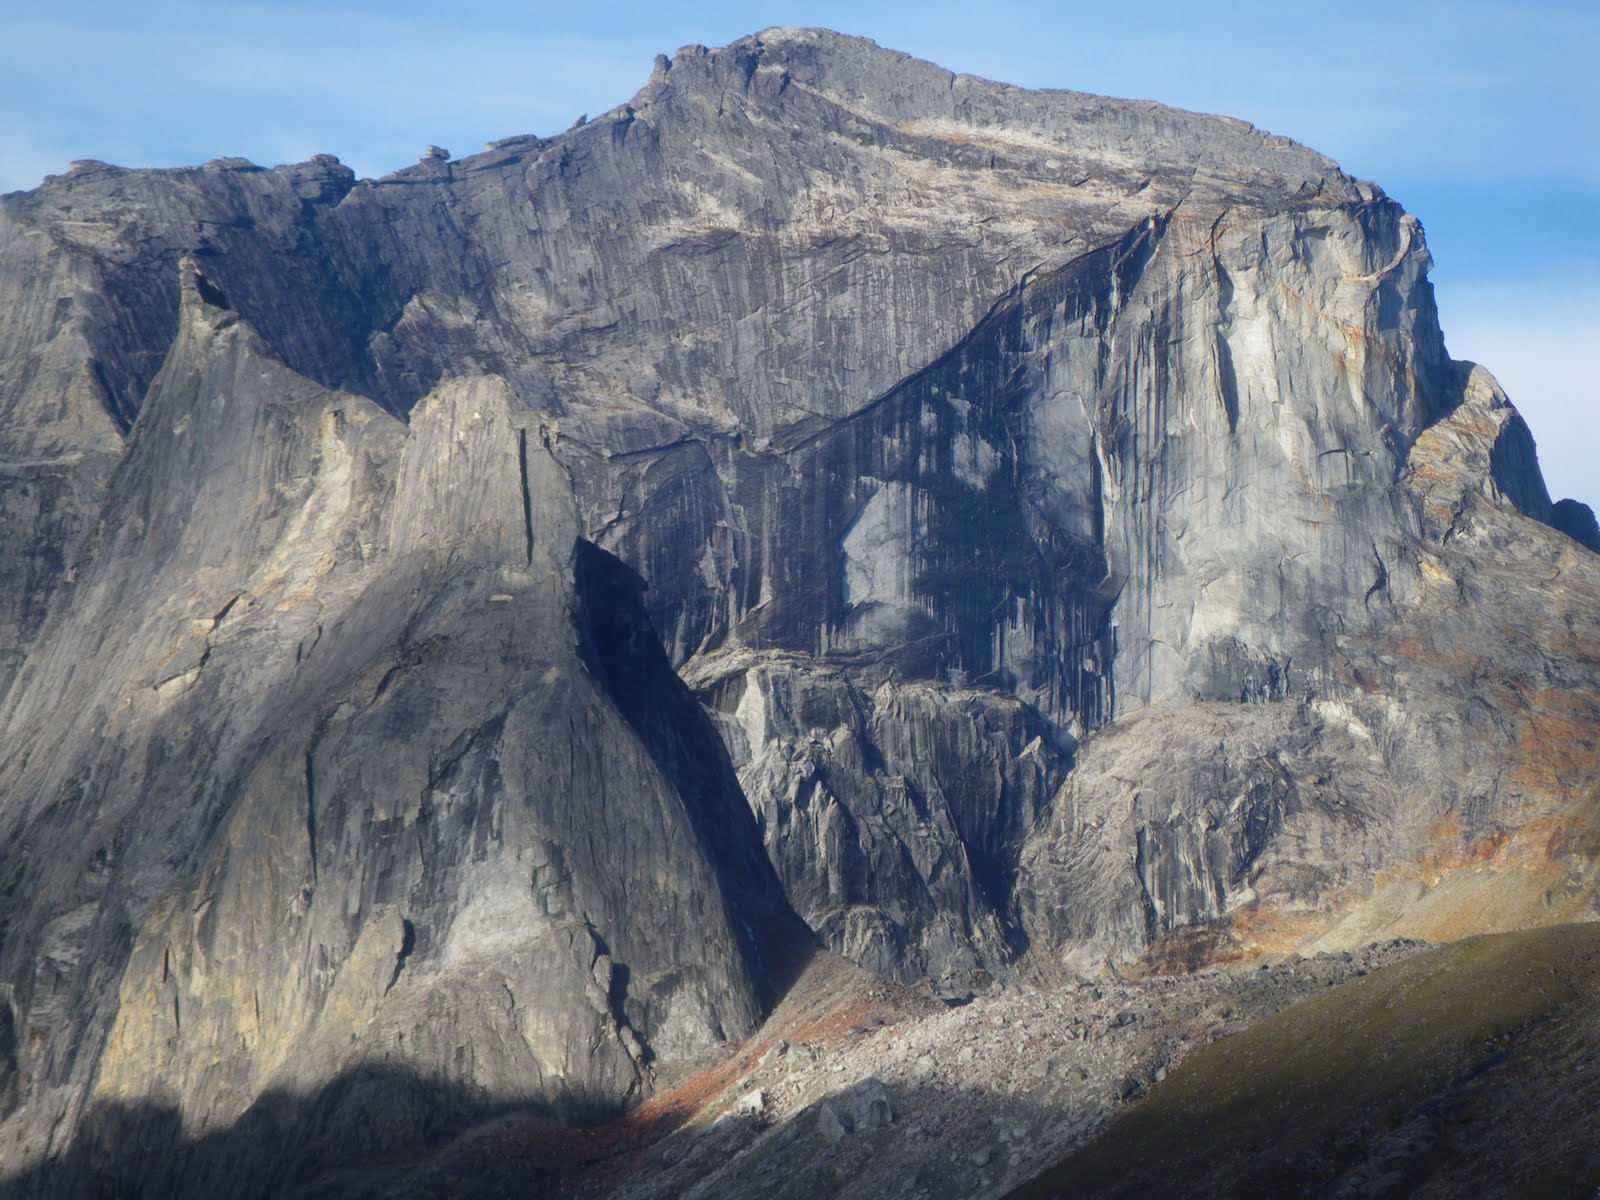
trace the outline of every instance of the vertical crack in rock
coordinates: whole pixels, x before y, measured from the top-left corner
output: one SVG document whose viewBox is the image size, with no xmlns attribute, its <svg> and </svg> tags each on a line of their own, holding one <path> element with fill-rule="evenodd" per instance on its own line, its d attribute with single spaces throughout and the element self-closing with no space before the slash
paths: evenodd
<svg viewBox="0 0 1600 1200">
<path fill-rule="evenodd" d="M 1240 413 L 1239 383 L 1229 342 L 1230 310 L 1234 291 L 1232 279 L 1219 260 L 1213 263 L 1216 271 L 1218 291 L 1218 317 L 1215 341 L 1217 357 L 1219 395 L 1222 402 L 1230 435 L 1237 432 Z"/>
<path fill-rule="evenodd" d="M 529 484 L 527 442 L 527 429 L 519 429 L 517 434 L 518 438 L 518 455 L 523 523 L 525 538 L 525 564 L 532 565 L 534 552 L 534 536 L 531 493 Z"/>
<path fill-rule="evenodd" d="M 214 632 L 221 625 L 243 596 L 243 591 L 232 596 L 214 615 L 212 619 L 211 628 Z"/>
<path fill-rule="evenodd" d="M 416 930 L 412 921 L 406 917 L 401 920 L 402 930 L 402 941 L 396 953 L 392 974 L 384 988 L 384 994 L 390 992 L 398 981 L 404 968 L 416 945 Z"/>
<path fill-rule="evenodd" d="M 1134 871 L 1139 884 L 1143 910 L 1146 940 L 1153 942 L 1160 935 L 1161 917 L 1160 909 L 1152 884 L 1152 875 L 1154 868 L 1151 857 L 1150 835 L 1147 827 L 1140 824 L 1135 833 Z"/>
<path fill-rule="evenodd" d="M 318 857 L 315 780 L 315 759 L 316 739 L 304 754 L 304 779 L 305 805 L 304 822 L 311 879 L 314 886 L 318 883 Z"/>
<path fill-rule="evenodd" d="M 1369 608 L 1374 595 L 1378 595 L 1382 598 L 1387 598 L 1389 591 L 1389 572 L 1375 541 L 1372 541 L 1371 547 L 1375 568 L 1375 578 L 1363 597 L 1363 605 Z"/>
</svg>

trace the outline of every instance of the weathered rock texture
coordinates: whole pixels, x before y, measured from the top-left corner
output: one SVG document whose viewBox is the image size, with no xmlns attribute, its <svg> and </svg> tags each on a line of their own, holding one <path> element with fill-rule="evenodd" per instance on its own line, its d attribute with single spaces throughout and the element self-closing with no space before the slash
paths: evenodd
<svg viewBox="0 0 1600 1200">
<path fill-rule="evenodd" d="M 268 1188 L 330 1161 L 415 1143 L 450 1121 L 497 1106 L 534 1103 L 571 1119 L 605 1114 L 643 1091 L 655 1060 L 680 1058 L 751 1030 L 776 988 L 775 967 L 805 933 L 786 908 L 716 734 L 655 643 L 630 569 L 580 538 L 567 474 L 539 438 L 540 421 L 497 376 L 444 382 L 412 409 L 409 428 L 365 399 L 325 390 L 288 370 L 188 261 L 178 336 L 139 413 L 78 583 L 45 628 L 6 702 L 4 965 L 16 1034 L 4 1071 L 25 1102 L 8 1123 L 8 1165 L 76 1145 L 67 1170 L 96 1175 L 130 1146 L 248 1129 L 254 1161 L 151 1155 L 115 1185 L 156 1194 L 192 1190 L 218 1169 Z M 90 1187 L 70 1173 L 51 1186 Z"/>
<path fill-rule="evenodd" d="M 1319 154 L 1237 121 L 1070 93 L 1019 92 L 825 32 L 780 30 L 663 60 L 633 102 L 554 139 L 522 137 L 364 182 L 329 157 L 267 171 L 233 159 L 165 173 L 86 164 L 0 206 L 0 714 L 0 1144 L 31 1187 L 120 1169 L 128 1145 L 187 1147 L 138 1159 L 144 1187 L 194 1187 L 256 1146 L 262 1188 L 496 1106 L 535 1103 L 574 1119 L 629 1103 L 659 1063 L 685 1059 L 758 1021 L 804 928 L 861 964 L 960 998 L 1001 977 L 1035 981 L 1113 961 L 1189 962 L 1397 934 L 1431 936 L 1594 915 L 1600 568 L 1581 506 L 1549 503 L 1526 428 L 1487 373 L 1445 353 L 1417 219 Z"/>
</svg>

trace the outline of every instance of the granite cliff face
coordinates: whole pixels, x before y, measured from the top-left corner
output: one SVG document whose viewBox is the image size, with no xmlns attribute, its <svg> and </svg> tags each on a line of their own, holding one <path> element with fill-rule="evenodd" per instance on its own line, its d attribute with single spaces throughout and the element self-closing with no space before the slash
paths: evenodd
<svg viewBox="0 0 1600 1200">
<path fill-rule="evenodd" d="M 572 1119 L 604 1114 L 642 1092 L 656 1057 L 681 1057 L 750 1031 L 776 987 L 774 968 L 806 934 L 785 906 L 714 733 L 652 639 L 633 572 L 579 536 L 567 473 L 539 440 L 539 421 L 496 376 L 445 382 L 411 409 L 409 427 L 361 397 L 328 391 L 287 370 L 187 259 L 178 336 L 142 407 L 76 587 L 41 636 L 7 701 L 5 967 L 16 1038 L 6 1073 L 26 1086 L 7 1160 L 49 1150 L 52 1126 L 107 1148 L 247 1128 L 258 1160 L 228 1164 L 266 1182 L 304 1168 L 422 1140 L 436 1124 L 499 1105 L 534 1102 Z M 183 1192 L 211 1163 L 148 1159 L 123 1186 Z M 297 1161 L 278 1147 L 306 1133 L 281 1111 L 320 1093 L 313 1146 Z"/>
<path fill-rule="evenodd" d="M 1396 935 L 1437 937 L 1595 915 L 1600 549 L 1573 502 L 1549 503 L 1528 431 L 1486 371 L 1447 356 L 1417 219 L 1322 156 L 1239 122 L 1098 97 L 1008 89 L 822 31 L 773 30 L 717 51 L 680 50 L 629 104 L 554 139 L 517 138 L 364 182 L 329 157 L 268 171 L 234 160 L 163 173 L 87 164 L 0 204 L 0 990 L 0 1144 L 20 1189 L 115 1175 L 127 1144 L 172 1146 L 133 1181 L 154 1191 L 247 1172 L 267 1191 L 504 1106 L 538 1105 L 570 1121 L 612 1112 L 650 1090 L 656 1072 L 752 1030 L 813 938 L 872 970 L 962 999 L 998 980 L 1041 984 L 1109 962 L 1181 965 Z"/>
</svg>

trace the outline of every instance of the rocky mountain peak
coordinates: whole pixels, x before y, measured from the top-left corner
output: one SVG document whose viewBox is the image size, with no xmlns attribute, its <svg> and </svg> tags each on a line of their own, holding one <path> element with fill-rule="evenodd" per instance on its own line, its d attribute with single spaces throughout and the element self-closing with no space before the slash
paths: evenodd
<svg viewBox="0 0 1600 1200">
<path fill-rule="evenodd" d="M 186 1191 L 219 1178 L 271 1193 L 426 1145 L 510 1107 L 569 1124 L 617 1115 L 750 1033 L 822 949 L 935 1004 L 1095 979 L 1593 917 L 1597 874 L 1591 731 L 1600 723 L 1600 568 L 1591 518 L 1547 497 L 1529 430 L 1489 373 L 1445 353 L 1418 219 L 1309 149 L 1224 117 L 978 80 L 828 31 L 779 29 L 661 59 L 633 101 L 553 138 L 518 137 L 360 182 L 331 156 L 267 170 L 231 159 L 169 172 L 87 165 L 0 205 L 0 834 L 0 1147 L 16 1190 Z M 876 1085 L 859 1123 L 892 1125 Z"/>
</svg>

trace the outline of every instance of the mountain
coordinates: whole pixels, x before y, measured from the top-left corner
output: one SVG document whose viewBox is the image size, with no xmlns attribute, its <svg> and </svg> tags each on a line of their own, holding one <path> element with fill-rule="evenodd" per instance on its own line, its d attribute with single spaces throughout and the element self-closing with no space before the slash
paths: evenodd
<svg viewBox="0 0 1600 1200">
<path fill-rule="evenodd" d="M 0 1155 L 11 1191 L 276 1192 L 434 1144 L 490 1114 L 532 1110 L 569 1125 L 623 1113 L 744 1037 L 828 955 L 953 1003 L 1103 974 L 1162 972 L 1594 919 L 1600 850 L 1600 540 L 1583 505 L 1549 501 L 1528 429 L 1487 371 L 1447 355 L 1418 219 L 1320 154 L 1232 119 L 974 79 L 824 30 L 776 30 L 662 59 L 632 102 L 555 138 L 517 137 L 364 181 L 329 156 L 266 170 L 236 159 L 165 172 L 88 163 L 0 201 Z"/>
</svg>

